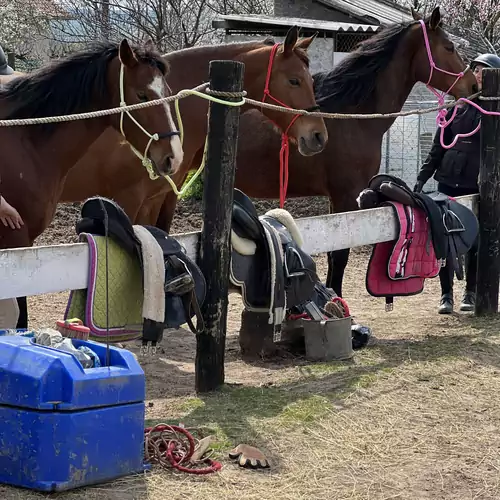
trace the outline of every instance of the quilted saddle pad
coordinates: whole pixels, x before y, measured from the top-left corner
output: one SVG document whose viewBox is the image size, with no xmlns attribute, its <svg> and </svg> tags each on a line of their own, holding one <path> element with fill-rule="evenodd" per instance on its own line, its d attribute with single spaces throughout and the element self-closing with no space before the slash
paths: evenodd
<svg viewBox="0 0 500 500">
<path fill-rule="evenodd" d="M 138 259 L 129 253 L 110 237 L 108 243 L 109 264 L 108 269 L 109 307 L 109 342 L 122 342 L 136 339 L 142 337 L 143 325 L 142 309 L 143 303 L 143 294 L 142 273 Z M 106 299 L 106 237 L 81 232 L 80 241 L 86 241 L 89 246 L 89 266 L 88 289 L 73 290 L 70 294 L 64 318 L 80 318 L 90 330 L 90 339 L 103 342 L 107 336 Z"/>
</svg>

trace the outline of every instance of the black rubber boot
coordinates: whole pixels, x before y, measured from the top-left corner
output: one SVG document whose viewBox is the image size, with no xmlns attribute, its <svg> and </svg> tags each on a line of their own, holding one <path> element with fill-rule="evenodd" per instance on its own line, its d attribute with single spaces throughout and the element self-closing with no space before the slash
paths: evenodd
<svg viewBox="0 0 500 500">
<path fill-rule="evenodd" d="M 453 295 L 452 293 L 448 293 L 442 295 L 439 308 L 438 311 L 439 314 L 451 314 L 453 311 L 454 304 Z"/>
<path fill-rule="evenodd" d="M 460 311 L 467 312 L 469 312 L 474 311 L 475 307 L 476 300 L 476 296 L 475 292 L 467 291 L 465 291 L 462 301 L 460 305 Z"/>
</svg>

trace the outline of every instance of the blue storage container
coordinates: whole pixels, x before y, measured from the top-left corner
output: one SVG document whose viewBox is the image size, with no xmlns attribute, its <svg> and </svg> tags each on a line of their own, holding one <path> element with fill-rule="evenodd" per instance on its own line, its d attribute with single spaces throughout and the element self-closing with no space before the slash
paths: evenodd
<svg viewBox="0 0 500 500">
<path fill-rule="evenodd" d="M 61 491 L 111 480 L 126 475 L 142 472 L 144 457 L 145 375 L 137 360 L 129 351 L 110 346 L 110 366 L 106 368 L 106 346 L 92 341 L 72 340 L 76 348 L 86 345 L 100 357 L 102 367 L 85 369 L 73 354 L 38 345 L 31 338 L 20 336 L 0 336 L 0 482 L 43 491 Z"/>
</svg>

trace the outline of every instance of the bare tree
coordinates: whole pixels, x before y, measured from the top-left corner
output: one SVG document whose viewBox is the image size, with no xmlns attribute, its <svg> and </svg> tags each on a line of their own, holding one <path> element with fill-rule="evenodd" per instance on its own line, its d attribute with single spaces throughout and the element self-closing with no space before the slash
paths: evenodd
<svg viewBox="0 0 500 500">
<path fill-rule="evenodd" d="M 20 59 L 35 58 L 40 55 L 38 44 L 41 38 L 46 34 L 49 26 L 50 12 L 41 11 L 39 6 L 28 0 L 0 0 L 0 44 L 3 48 L 5 52 L 10 52 L 15 54 L 16 58 Z"/>
<path fill-rule="evenodd" d="M 215 15 L 230 13 L 268 13 L 272 11 L 271 0 L 97 0 L 62 0 L 62 6 L 71 14 L 72 20 L 56 23 L 53 30 L 53 37 L 60 47 L 75 44 L 79 44 L 98 39 L 118 40 L 123 37 L 139 42 L 150 37 L 162 52 L 170 51 L 215 41 L 215 31 L 211 25 Z"/>
<path fill-rule="evenodd" d="M 492 52 L 496 53 L 500 48 L 500 0 L 442 0 L 440 4 L 446 17 L 446 23 L 454 32 L 467 39 L 473 39 L 480 42 Z M 429 14 L 436 4 L 435 0 L 396 0 L 401 4 L 413 8 L 423 14 Z"/>
</svg>

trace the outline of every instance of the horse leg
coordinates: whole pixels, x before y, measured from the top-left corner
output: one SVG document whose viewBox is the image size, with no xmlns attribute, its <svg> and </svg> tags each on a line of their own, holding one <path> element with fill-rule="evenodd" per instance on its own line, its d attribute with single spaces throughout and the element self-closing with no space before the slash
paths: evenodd
<svg viewBox="0 0 500 500">
<path fill-rule="evenodd" d="M 350 252 L 350 248 L 334 251 L 332 251 L 327 253 L 328 263 L 328 269 L 326 282 L 326 286 L 333 289 L 338 296 L 342 297 L 342 286 L 345 269 L 348 263 Z M 351 200 L 345 200 L 345 203 L 340 204 L 336 202 L 335 206 L 336 210 L 334 210 L 334 205 L 332 201 L 330 201 L 330 213 L 339 212 L 354 211 L 358 209 L 355 199 L 355 197 Z"/>
<path fill-rule="evenodd" d="M 173 220 L 178 199 L 176 194 L 172 190 L 166 194 L 166 195 L 160 208 L 156 222 L 155 226 L 168 233 L 169 233 L 171 225 Z"/>
<path fill-rule="evenodd" d="M 165 194 L 161 194 L 147 199 L 145 199 L 136 217 L 135 224 L 140 225 L 148 225 L 155 226 L 161 207 Z"/>
<path fill-rule="evenodd" d="M 17 297 L 16 299 L 18 304 L 19 310 L 19 315 L 17 325 L 16 323 L 16 328 L 21 329 L 28 329 L 28 314 L 27 301 L 27 297 L 23 297 Z"/>
<path fill-rule="evenodd" d="M 328 261 L 328 270 L 326 282 L 326 287 L 333 289 L 338 296 L 342 298 L 342 285 L 344 272 L 348 262 L 350 251 L 350 249 L 344 249 L 327 253 Z"/>
<path fill-rule="evenodd" d="M 124 210 L 130 220 L 134 225 L 145 199 L 145 195 L 147 188 L 142 181 L 126 189 L 121 190 L 115 193 L 113 197 L 114 201 Z"/>
</svg>

